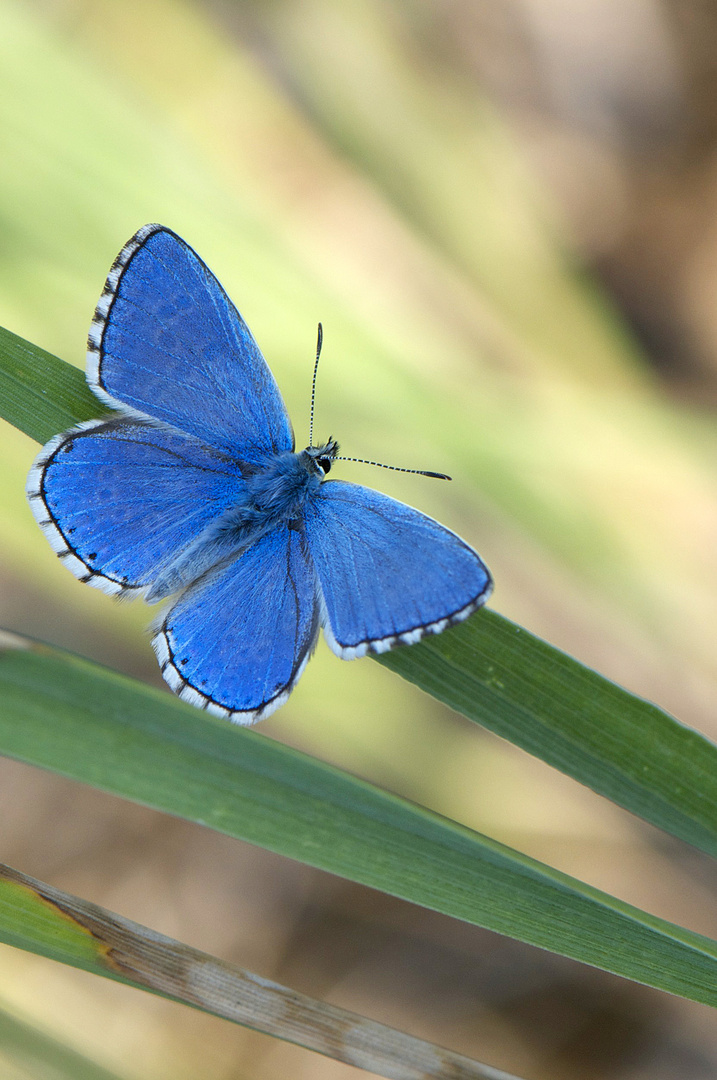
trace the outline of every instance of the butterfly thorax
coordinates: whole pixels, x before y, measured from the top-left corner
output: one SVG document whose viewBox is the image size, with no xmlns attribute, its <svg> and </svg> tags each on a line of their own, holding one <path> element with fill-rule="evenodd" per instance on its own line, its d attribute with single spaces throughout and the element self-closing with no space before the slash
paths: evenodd
<svg viewBox="0 0 717 1080">
<path fill-rule="evenodd" d="M 247 479 L 248 503 L 259 511 L 262 516 L 280 521 L 292 518 L 299 513 L 306 499 L 317 493 L 326 471 L 319 462 L 325 460 L 316 458 L 317 453 L 325 449 L 311 447 L 297 453 L 287 452 L 271 457 L 264 467 L 252 473 Z"/>
<path fill-rule="evenodd" d="M 158 569 L 157 577 L 146 595 L 147 602 L 154 602 L 181 590 L 216 566 L 226 563 L 276 527 L 300 521 L 305 502 L 316 495 L 338 451 L 338 445 L 333 439 L 319 447 L 309 447 L 297 453 L 289 451 L 272 456 L 245 476 L 242 496 L 235 505 L 221 513 L 186 547 L 165 566 Z"/>
</svg>

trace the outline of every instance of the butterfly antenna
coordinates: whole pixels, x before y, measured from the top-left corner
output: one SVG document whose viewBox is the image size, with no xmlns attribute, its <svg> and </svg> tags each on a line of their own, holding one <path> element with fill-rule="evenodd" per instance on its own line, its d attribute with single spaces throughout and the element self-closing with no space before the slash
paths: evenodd
<svg viewBox="0 0 717 1080">
<path fill-rule="evenodd" d="M 310 414 L 310 429 L 309 446 L 313 447 L 313 433 L 314 415 L 315 393 L 318 366 L 322 347 L 323 337 L 322 323 L 318 322 L 318 329 L 316 355 L 312 383 Z"/>
<path fill-rule="evenodd" d="M 451 480 L 452 478 L 446 474 L 430 471 L 404 468 L 368 460 L 342 456 L 333 458 L 333 460 L 367 464 L 387 469 L 420 475 L 443 480 Z M 309 446 L 313 448 L 313 433 L 315 393 L 317 374 L 323 339 L 323 330 L 322 325 L 319 321 L 317 340 L 316 356 L 313 374 L 311 398 Z"/>
<path fill-rule="evenodd" d="M 410 473 L 443 480 L 449 480 L 453 479 L 449 475 L 432 471 L 404 468 L 368 460 L 351 457 L 337 456 L 333 460 L 368 464 L 374 466 L 401 472 Z"/>
</svg>

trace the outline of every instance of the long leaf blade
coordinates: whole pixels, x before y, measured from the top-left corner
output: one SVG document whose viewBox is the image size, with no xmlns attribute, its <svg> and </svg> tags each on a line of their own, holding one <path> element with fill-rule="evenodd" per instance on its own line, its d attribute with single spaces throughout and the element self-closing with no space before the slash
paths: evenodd
<svg viewBox="0 0 717 1080">
<path fill-rule="evenodd" d="M 256 733 L 225 724 L 167 695 L 84 661 L 19 638 L 8 639 L 0 655 L 0 752 L 63 774 L 149 806 L 198 822 L 233 836 L 444 913 L 700 1002 L 717 1005 L 717 942 L 656 918 L 468 829 Z"/>
<path fill-rule="evenodd" d="M 0 864 L 0 941 L 181 1002 L 393 1080 L 519 1080 L 510 1075 L 341 1008 L 320 1002 L 186 945 Z"/>
<path fill-rule="evenodd" d="M 485 610 L 449 632 L 379 657 L 381 663 L 459 712 L 538 757 L 648 821 L 712 855 L 717 855 L 717 746 L 649 702 L 634 695 L 493 611 Z"/>
<path fill-rule="evenodd" d="M 101 416 L 109 411 L 91 392 L 85 380 L 83 372 L 0 326 L 0 416 L 38 442 L 43 443 L 59 432 L 81 421 Z"/>
<path fill-rule="evenodd" d="M 484 611 L 439 637 L 382 656 L 379 661 L 444 702 L 655 825 L 709 853 L 717 855 L 717 747 L 651 704 L 634 696 L 494 612 Z M 0 327 L 0 414 L 40 442 L 61 430 L 107 411 L 89 392 L 82 372 Z"/>
</svg>

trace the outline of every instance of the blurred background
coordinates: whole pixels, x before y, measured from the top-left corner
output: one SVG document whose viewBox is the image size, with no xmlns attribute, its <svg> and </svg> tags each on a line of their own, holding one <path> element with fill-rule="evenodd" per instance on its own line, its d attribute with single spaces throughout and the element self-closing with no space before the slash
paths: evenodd
<svg viewBox="0 0 717 1080">
<path fill-rule="evenodd" d="M 495 609 L 715 738 L 717 602 L 717 12 L 699 0 L 468 0 L 265 0 L 0 0 L 0 324 L 81 367 L 91 314 L 114 256 L 137 227 L 156 219 L 181 233 L 213 269 L 245 316 L 283 388 L 300 445 L 306 440 L 312 359 L 318 319 L 326 331 L 317 402 L 317 436 L 337 436 L 347 454 L 452 473 L 452 485 L 345 464 L 342 477 L 376 486 L 439 518 L 479 549 L 496 576 Z M 536 1080 L 699 1080 L 717 1075 L 717 1030 L 712 1012 L 458 923 L 7 759 L 0 763 L 0 860 L 262 974 Z M 437 705 L 369 660 L 341 664 L 322 644 L 289 703 L 259 729 L 407 796 L 668 919 L 717 936 L 714 866 L 568 779 Z M 166 1002 L 0 947 L 0 1007 L 124 1078 L 348 1080 L 359 1072 Z M 75 581 L 53 556 L 24 503 L 24 477 L 38 447 L 0 423 L 0 622 L 160 685 L 146 627 L 152 613 L 140 603 L 122 606 Z M 0 1029 L 0 1072 L 9 1078 L 55 1076 L 31 1047 Z"/>
</svg>

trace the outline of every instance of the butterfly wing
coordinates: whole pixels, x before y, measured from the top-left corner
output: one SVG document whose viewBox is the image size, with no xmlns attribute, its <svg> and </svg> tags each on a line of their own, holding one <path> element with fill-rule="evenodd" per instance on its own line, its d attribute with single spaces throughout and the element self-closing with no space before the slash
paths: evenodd
<svg viewBox="0 0 717 1080">
<path fill-rule="evenodd" d="M 110 271 L 88 335 L 87 379 L 94 392 L 112 407 L 119 407 L 162 420 L 220 449 L 229 450 L 246 461 L 259 461 L 269 453 L 294 449 L 293 432 L 278 387 L 249 330 L 216 278 L 191 248 L 173 232 L 159 225 L 146 225 L 126 244 Z"/>
<path fill-rule="evenodd" d="M 202 532 L 211 520 L 244 498 L 244 483 L 238 465 L 225 454 L 173 429 L 124 418 L 88 422 L 53 439 L 42 449 L 28 476 L 27 495 L 34 514 L 54 550 L 76 577 L 112 595 L 145 588 L 155 580 L 160 569 Z"/>
<path fill-rule="evenodd" d="M 162 621 L 153 642 L 162 671 L 171 688 L 184 700 L 241 724 L 250 724 L 270 714 L 287 700 L 315 645 L 319 627 L 319 609 L 313 569 L 304 533 L 284 525 L 263 536 L 226 566 L 211 571 L 181 596 Z"/>
<path fill-rule="evenodd" d="M 345 660 L 361 656 L 370 651 L 380 653 L 402 643 L 412 644 L 428 633 L 438 633 L 451 624 L 464 619 L 484 603 L 492 588 L 491 575 L 475 551 L 455 534 L 422 513 L 371 489 L 339 481 L 324 482 L 315 498 L 305 509 L 307 538 L 320 585 L 323 629 L 332 650 Z"/>
</svg>

